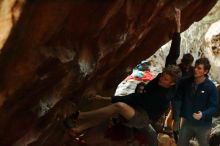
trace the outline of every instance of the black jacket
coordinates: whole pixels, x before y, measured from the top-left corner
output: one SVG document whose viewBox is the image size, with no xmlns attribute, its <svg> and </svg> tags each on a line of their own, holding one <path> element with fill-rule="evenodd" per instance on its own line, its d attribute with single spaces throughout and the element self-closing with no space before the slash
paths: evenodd
<svg viewBox="0 0 220 146">
<path fill-rule="evenodd" d="M 112 103 L 118 102 L 122 102 L 126 103 L 131 106 L 135 108 L 137 106 L 142 108 L 148 113 L 149 117 L 152 121 L 154 121 L 161 117 L 168 109 L 169 105 L 174 93 L 174 87 L 172 88 L 165 88 L 158 85 L 160 74 L 156 77 L 156 78 L 149 82 L 145 87 L 145 92 L 143 93 L 134 93 L 124 96 L 113 96 L 112 99 Z"/>
<path fill-rule="evenodd" d="M 172 65 L 176 65 L 176 62 L 180 54 L 180 42 L 181 40 L 180 33 L 175 32 L 173 35 L 172 40 L 171 46 L 169 52 L 169 53 L 166 59 L 165 66 Z"/>
</svg>

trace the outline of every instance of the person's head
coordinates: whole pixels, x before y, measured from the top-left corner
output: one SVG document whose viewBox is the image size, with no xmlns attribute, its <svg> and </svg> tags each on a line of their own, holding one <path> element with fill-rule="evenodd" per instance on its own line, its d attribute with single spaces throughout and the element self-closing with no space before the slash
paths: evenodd
<svg viewBox="0 0 220 146">
<path fill-rule="evenodd" d="M 194 57 L 189 53 L 185 54 L 184 54 L 182 59 L 181 60 L 181 67 L 183 71 L 185 71 L 189 70 L 190 66 L 191 67 L 194 60 Z"/>
<path fill-rule="evenodd" d="M 211 67 L 209 60 L 206 58 L 201 58 L 197 60 L 196 60 L 195 64 L 194 73 L 194 77 L 196 78 L 203 77 L 207 75 Z"/>
<path fill-rule="evenodd" d="M 138 83 L 135 89 L 135 93 L 143 93 L 144 91 L 145 83 L 143 82 L 139 82 L 141 83 Z"/>
<path fill-rule="evenodd" d="M 159 81 L 159 85 L 163 86 L 161 87 L 169 88 L 174 85 L 175 85 L 177 81 L 181 78 L 182 74 L 182 73 L 179 67 L 175 65 L 169 65 L 165 68 L 164 69 L 160 77 Z"/>
</svg>

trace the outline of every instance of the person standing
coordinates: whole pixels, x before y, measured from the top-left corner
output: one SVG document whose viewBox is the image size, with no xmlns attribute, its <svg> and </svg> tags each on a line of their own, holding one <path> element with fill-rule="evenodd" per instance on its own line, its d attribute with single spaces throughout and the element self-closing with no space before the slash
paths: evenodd
<svg viewBox="0 0 220 146">
<path fill-rule="evenodd" d="M 185 118 L 180 131 L 179 140 L 177 146 L 189 146 L 189 141 L 194 135 L 197 140 L 200 146 L 209 146 L 209 137 L 211 129 L 212 119 L 213 115 L 217 112 L 218 108 L 218 95 L 217 90 L 213 82 L 208 79 L 208 73 L 211 67 L 208 58 L 201 58 L 195 61 L 194 75 L 191 77 L 186 79 L 179 84 L 178 93 L 178 97 L 182 100 L 181 113 L 181 117 Z"/>
</svg>

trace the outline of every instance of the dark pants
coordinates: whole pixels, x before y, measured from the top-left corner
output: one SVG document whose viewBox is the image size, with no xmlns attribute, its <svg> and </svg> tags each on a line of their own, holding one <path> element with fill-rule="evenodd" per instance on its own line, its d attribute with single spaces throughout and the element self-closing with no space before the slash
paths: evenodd
<svg viewBox="0 0 220 146">
<path fill-rule="evenodd" d="M 213 135 L 210 139 L 210 143 L 209 141 L 210 145 L 211 146 L 219 146 L 220 144 L 220 135 Z"/>
<path fill-rule="evenodd" d="M 179 121 L 180 119 L 180 111 L 182 102 L 178 100 L 173 100 L 171 103 L 172 113 L 172 117 L 174 121 Z"/>
<path fill-rule="evenodd" d="M 150 123 L 150 120 L 147 112 L 141 108 L 139 107 L 135 107 L 135 113 L 134 117 L 130 120 L 124 123 L 126 126 L 134 128 L 138 131 L 142 133 L 146 136 L 148 140 L 149 146 L 158 146 L 157 133 L 154 129 Z"/>
<path fill-rule="evenodd" d="M 139 129 L 137 130 L 140 132 L 144 134 L 148 139 L 148 145 L 151 146 L 158 146 L 157 133 L 154 129 L 150 123 L 149 126 Z"/>
<path fill-rule="evenodd" d="M 211 126 L 196 126 L 191 124 L 185 120 L 185 122 L 183 124 L 181 129 L 180 130 L 179 140 L 177 146 L 189 146 L 189 142 L 192 137 L 195 137 L 197 139 L 200 146 L 209 146 L 209 137 L 211 129 Z"/>
</svg>

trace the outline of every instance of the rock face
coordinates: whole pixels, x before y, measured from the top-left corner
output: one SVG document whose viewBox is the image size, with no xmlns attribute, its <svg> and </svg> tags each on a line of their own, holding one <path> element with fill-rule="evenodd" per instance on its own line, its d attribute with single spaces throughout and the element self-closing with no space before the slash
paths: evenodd
<svg viewBox="0 0 220 146">
<path fill-rule="evenodd" d="M 9 1 L 3 0 L 5 1 L 0 1 L 0 47 L 1 49 L 3 45 L 7 38 L 10 33 L 10 31 L 13 25 L 15 25 L 17 21 L 19 18 L 20 14 L 22 11 L 22 9 L 24 2 L 23 0 L 7 0 Z"/>
<path fill-rule="evenodd" d="M 2 0 L 0 3 L 1 14 L 0 21 L 1 26 L 0 31 L 2 35 L 0 39 L 2 47 L 0 58 L 0 99 L 1 103 L 0 116 L 0 145 L 9 146 L 35 146 L 39 145 L 44 146 L 50 146 L 71 145 L 70 138 L 66 135 L 62 125 L 62 118 L 76 108 L 86 108 L 90 107 L 87 98 L 91 95 L 96 93 L 108 95 L 112 95 L 114 90 L 117 85 L 126 75 L 124 71 L 128 66 L 134 66 L 140 61 L 150 56 L 162 45 L 170 39 L 175 29 L 174 22 L 174 6 L 178 7 L 182 9 L 182 30 L 186 29 L 195 21 L 201 20 L 215 4 L 217 0 L 203 1 L 205 0 L 190 0 L 172 1 L 154 0 L 146 1 L 122 0 L 108 1 L 52 0 Z M 7 31 L 2 33 L 6 26 L 8 26 Z M 100 140 L 100 145 L 104 144 Z"/>
<path fill-rule="evenodd" d="M 211 69 L 210 74 L 214 80 L 216 80 L 219 85 L 220 81 L 220 77 L 219 75 L 220 67 L 220 20 L 219 22 L 220 17 L 219 17 L 217 22 L 213 23 L 209 28 L 204 37 L 205 39 L 206 44 L 206 48 L 204 50 L 203 48 L 204 54 L 205 56 L 209 58 L 210 61 L 212 66 Z M 220 7 L 220 2 L 218 2 L 218 6 Z"/>
</svg>

